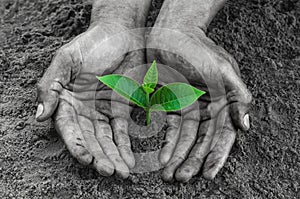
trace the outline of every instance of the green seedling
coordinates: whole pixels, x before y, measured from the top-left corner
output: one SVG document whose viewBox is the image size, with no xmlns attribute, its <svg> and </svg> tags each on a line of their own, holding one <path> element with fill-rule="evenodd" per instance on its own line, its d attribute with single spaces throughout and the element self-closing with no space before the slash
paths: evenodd
<svg viewBox="0 0 300 199">
<path fill-rule="evenodd" d="M 138 106 L 143 108 L 146 112 L 147 125 L 150 125 L 151 111 L 160 111 L 169 112 L 181 110 L 189 106 L 194 103 L 197 99 L 206 93 L 194 87 L 184 83 L 173 83 L 165 85 L 155 91 L 158 81 L 158 73 L 156 63 L 156 61 L 154 61 L 144 77 L 143 84 L 141 85 L 134 80 L 125 76 L 115 74 L 97 77 L 101 82 L 113 90 L 120 95 Z"/>
</svg>

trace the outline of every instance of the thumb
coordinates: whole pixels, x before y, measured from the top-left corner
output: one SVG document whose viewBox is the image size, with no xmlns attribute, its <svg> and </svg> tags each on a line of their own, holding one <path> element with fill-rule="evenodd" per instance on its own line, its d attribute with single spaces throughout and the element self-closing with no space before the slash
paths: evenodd
<svg viewBox="0 0 300 199">
<path fill-rule="evenodd" d="M 224 59 L 225 57 L 225 74 L 223 71 L 223 75 L 225 82 L 227 97 L 228 102 L 229 100 L 230 108 L 230 114 L 235 126 L 242 130 L 247 131 L 250 127 L 249 115 L 248 113 L 252 100 L 252 96 L 250 92 L 246 87 L 241 78 L 240 70 L 236 61 L 225 49 L 219 46 L 214 46 L 220 55 L 221 54 Z"/>
<path fill-rule="evenodd" d="M 48 68 L 40 81 L 37 86 L 38 106 L 36 116 L 37 121 L 41 122 L 46 120 L 50 118 L 56 109 L 58 104 L 58 96 L 62 90 L 64 86 L 70 82 L 71 74 L 71 68 L 73 63 L 71 56 L 62 49 L 60 49 L 56 54 L 49 68 Z"/>
<path fill-rule="evenodd" d="M 225 87 L 227 95 L 227 99 L 230 105 L 230 114 L 236 127 L 240 129 L 245 131 L 249 130 L 250 126 L 249 116 L 248 112 L 250 108 L 252 100 L 252 95 L 236 72 L 232 66 L 228 66 L 225 74 L 223 75 L 225 83 Z"/>
</svg>

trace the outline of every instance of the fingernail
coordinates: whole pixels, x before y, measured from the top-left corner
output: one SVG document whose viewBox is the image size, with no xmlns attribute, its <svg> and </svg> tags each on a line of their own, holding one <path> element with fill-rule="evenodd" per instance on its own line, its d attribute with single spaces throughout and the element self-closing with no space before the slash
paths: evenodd
<svg viewBox="0 0 300 199">
<path fill-rule="evenodd" d="M 37 108 L 36 117 L 37 118 L 42 115 L 42 114 L 44 110 L 44 108 L 42 104 L 39 104 Z"/>
<path fill-rule="evenodd" d="M 251 127 L 250 126 L 249 114 L 246 114 L 244 117 L 244 125 L 246 126 L 247 130 Z"/>
</svg>

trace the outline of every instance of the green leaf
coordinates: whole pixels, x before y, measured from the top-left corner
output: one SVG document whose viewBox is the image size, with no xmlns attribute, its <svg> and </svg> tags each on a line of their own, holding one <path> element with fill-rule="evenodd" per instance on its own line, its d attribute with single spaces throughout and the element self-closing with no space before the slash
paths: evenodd
<svg viewBox="0 0 300 199">
<path fill-rule="evenodd" d="M 198 89 L 194 87 L 184 83 L 173 83 L 164 86 L 159 89 L 155 92 L 151 98 L 150 103 L 151 107 L 151 111 L 167 111 L 165 112 L 173 111 L 177 111 L 189 106 L 195 102 L 201 95 L 205 94 L 205 92 Z"/>
<path fill-rule="evenodd" d="M 129 100 L 139 106 L 143 108 L 147 108 L 147 100 L 145 92 L 144 92 L 142 87 L 135 81 L 127 77 L 115 74 L 111 75 L 108 75 L 100 77 L 97 77 L 99 80 L 117 93 L 123 97 Z"/>
<path fill-rule="evenodd" d="M 149 93 L 149 92 L 150 91 L 153 91 L 151 92 L 150 92 L 151 94 L 154 91 L 155 88 L 157 84 L 158 80 L 158 73 L 156 63 L 156 61 L 154 60 L 151 66 L 147 72 L 144 78 L 143 84 L 143 88 L 146 88 L 145 91 L 145 92 Z M 147 88 L 150 88 L 151 88 L 151 89 L 148 89 Z M 153 90 L 151 90 L 152 88 L 153 89 Z"/>
<path fill-rule="evenodd" d="M 155 92 L 154 91 L 154 89 L 149 87 L 143 87 L 145 86 L 142 87 L 145 92 L 150 94 L 151 93 Z"/>
</svg>

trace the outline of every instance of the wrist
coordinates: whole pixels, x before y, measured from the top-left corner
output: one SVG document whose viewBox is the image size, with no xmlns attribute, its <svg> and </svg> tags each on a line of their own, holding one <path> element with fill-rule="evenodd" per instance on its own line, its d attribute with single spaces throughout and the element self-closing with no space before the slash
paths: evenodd
<svg viewBox="0 0 300 199">
<path fill-rule="evenodd" d="M 154 27 L 168 28 L 175 29 L 195 29 L 199 28 L 206 32 L 208 26 L 212 20 L 219 10 L 223 7 L 227 0 L 189 0 L 188 2 L 180 0 L 165 0 L 157 20 Z M 167 17 L 166 17 L 164 13 L 168 13 Z"/>
<path fill-rule="evenodd" d="M 226 0 L 212 0 L 210 1 L 200 0 L 204 2 L 203 4 L 203 8 L 200 9 L 199 13 L 201 16 L 200 20 L 199 18 L 198 26 L 205 32 L 206 32 L 209 25 L 215 16 L 222 7 L 223 9 L 224 4 L 228 1 Z"/>
<path fill-rule="evenodd" d="M 120 25 L 130 29 L 144 27 L 146 22 L 146 20 L 150 6 L 151 0 L 124 0 L 120 2 L 120 0 L 93 0 L 93 6 L 91 20 L 91 24 L 96 23 L 111 23 Z"/>
</svg>

